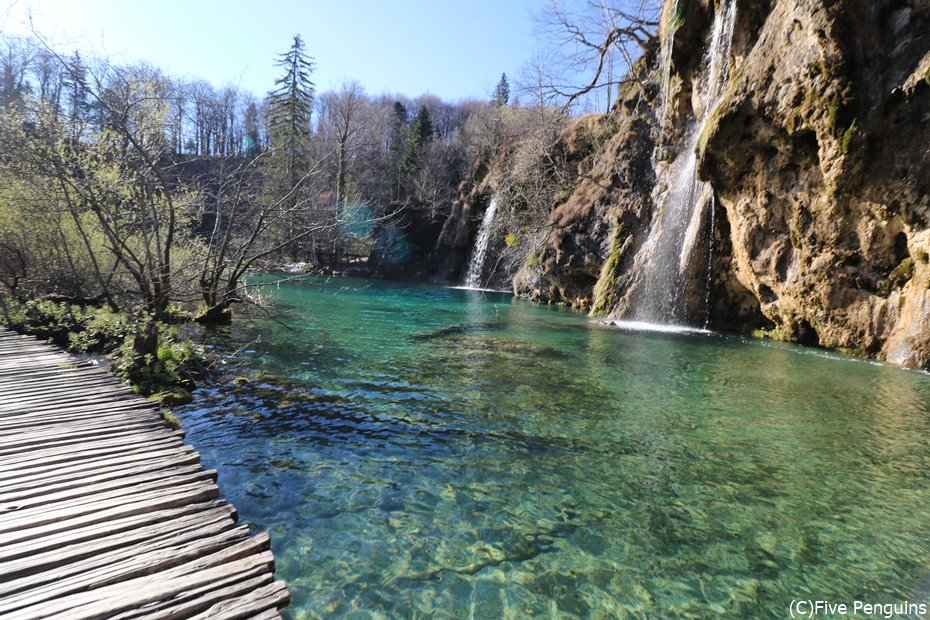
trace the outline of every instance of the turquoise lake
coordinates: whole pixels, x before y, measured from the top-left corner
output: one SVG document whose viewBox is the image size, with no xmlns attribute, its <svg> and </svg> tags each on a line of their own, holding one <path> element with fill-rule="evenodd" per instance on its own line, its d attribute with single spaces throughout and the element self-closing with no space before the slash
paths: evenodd
<svg viewBox="0 0 930 620">
<path fill-rule="evenodd" d="M 176 411 L 206 467 L 219 469 L 221 491 L 239 510 L 240 521 L 271 533 L 277 569 L 293 595 L 286 617 L 445 618 L 786 617 L 792 598 L 887 603 L 928 599 L 930 585 L 930 376 L 831 353 L 719 334 L 664 334 L 624 331 L 595 323 L 574 312 L 532 304 L 503 294 L 402 283 L 310 278 L 264 289 L 275 301 L 275 318 L 254 314 L 209 340 L 227 360 L 229 381 L 196 391 L 196 402 Z"/>
</svg>

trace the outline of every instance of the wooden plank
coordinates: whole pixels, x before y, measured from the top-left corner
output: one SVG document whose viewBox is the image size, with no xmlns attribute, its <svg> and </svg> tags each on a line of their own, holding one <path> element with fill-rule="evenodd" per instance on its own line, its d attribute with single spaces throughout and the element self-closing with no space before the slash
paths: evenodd
<svg viewBox="0 0 930 620">
<path fill-rule="evenodd" d="M 31 474 L 35 472 L 46 472 L 50 469 L 55 470 L 56 468 L 67 467 L 72 464 L 79 465 L 87 461 L 97 461 L 127 455 L 154 452 L 165 452 L 174 449 L 179 449 L 184 445 L 178 437 L 166 437 L 161 439 L 153 439 L 148 443 L 140 442 L 121 444 L 116 443 L 91 449 L 59 454 L 45 459 L 36 459 L 18 458 L 8 467 L 0 467 L 0 479 L 6 480 L 15 471 L 12 466 L 19 468 L 24 474 Z"/>
<path fill-rule="evenodd" d="M 69 595 L 48 603 L 29 607 L 29 613 L 41 618 L 69 617 L 75 620 L 111 618 L 117 614 L 175 598 L 199 594 L 205 586 L 209 588 L 222 587 L 264 575 L 268 579 L 268 570 L 273 562 L 272 554 L 268 551 L 238 560 L 192 572 L 179 572 L 177 568 L 168 570 L 158 580 L 142 577 L 76 594 Z"/>
<path fill-rule="evenodd" d="M 284 581 L 275 581 L 243 595 L 217 603 L 204 612 L 192 617 L 191 620 L 239 620 L 263 618 L 268 619 L 281 617 L 277 610 L 286 606 L 290 600 L 290 596 Z"/>
<path fill-rule="evenodd" d="M 57 450 L 66 450 L 75 446 L 82 446 L 86 447 L 133 438 L 160 438 L 165 436 L 172 435 L 182 439 L 184 435 L 183 431 L 172 431 L 165 424 L 159 425 L 150 424 L 148 428 L 128 427 L 105 427 L 86 430 L 79 427 L 64 427 L 59 435 L 29 435 L 20 442 L 6 441 L 0 440 L 0 460 L 17 455 L 43 452 L 48 453 Z"/>
<path fill-rule="evenodd" d="M 56 420 L 54 413 L 44 412 L 24 412 L 6 419 L 0 419 L 0 434 L 7 436 L 22 435 L 34 427 L 40 427 L 59 426 L 67 424 L 80 424 L 87 421 L 90 416 L 99 421 L 106 419 L 115 426 L 138 420 L 160 420 L 161 416 L 153 404 L 142 401 L 122 406 L 114 404 L 98 405 L 96 409 L 90 407 L 86 410 L 60 407 L 61 412 Z"/>
<path fill-rule="evenodd" d="M 3 539 L 9 544 L 30 540 L 56 533 L 91 525 L 99 524 L 122 517 L 131 516 L 162 509 L 178 507 L 188 504 L 200 503 L 217 498 L 219 494 L 218 488 L 212 484 L 194 484 L 175 488 L 167 492 L 161 491 L 143 494 L 126 503 L 108 507 L 89 513 L 78 510 L 68 510 L 56 511 L 54 515 L 46 515 L 44 524 L 34 526 L 17 519 L 4 520 L 0 525 L 0 533 L 4 533 Z"/>
<path fill-rule="evenodd" d="M 148 463 L 130 468 L 112 469 L 89 476 L 81 476 L 76 480 L 56 484 L 25 489 L 1 494 L 0 512 L 4 512 L 4 506 L 13 505 L 20 509 L 27 508 L 32 505 L 50 501 L 52 498 L 86 494 L 88 488 L 112 488 L 129 487 L 147 480 L 199 472 L 207 474 L 215 482 L 217 475 L 214 469 L 205 471 L 196 462 L 178 465 L 173 459 L 165 459 L 156 468 Z"/>
<path fill-rule="evenodd" d="M 61 424 L 30 432 L 22 432 L 17 436 L 13 434 L 0 434 L 0 454 L 5 454 L 12 448 L 18 446 L 38 446 L 47 447 L 61 442 L 83 440 L 133 432 L 150 432 L 167 428 L 161 420 L 149 419 L 139 419 L 116 426 L 105 421 L 91 420 L 82 425 Z"/>
<path fill-rule="evenodd" d="M 63 468 L 60 464 L 52 464 L 45 467 L 32 468 L 29 472 L 17 477 L 14 472 L 0 472 L 0 492 L 18 490 L 34 485 L 50 483 L 57 481 L 72 479 L 76 476 L 100 471 L 111 465 L 123 465 L 129 463 L 144 462 L 151 458 L 163 459 L 170 458 L 199 460 L 199 455 L 189 446 L 183 445 L 179 447 L 167 450 L 159 446 L 150 447 L 146 450 L 129 452 L 114 456 L 110 454 L 106 454 L 93 458 L 86 459 Z"/>
<path fill-rule="evenodd" d="M 51 463 L 56 458 L 63 456 L 71 456 L 117 446 L 128 446 L 175 440 L 179 443 L 183 437 L 183 432 L 170 430 L 166 427 L 147 432 L 116 432 L 112 434 L 76 441 L 65 441 L 48 446 L 34 447 L 27 447 L 23 449 L 8 448 L 6 453 L 0 451 L 0 457 L 4 464 L 15 465 L 36 461 Z"/>
<path fill-rule="evenodd" d="M 150 603 L 140 608 L 127 611 L 113 616 L 113 620 L 176 620 L 189 618 L 193 614 L 202 613 L 217 602 L 259 589 L 270 584 L 272 578 L 270 574 L 258 572 L 249 575 L 224 577 L 214 583 L 204 585 L 176 594 L 170 598 Z"/>
<path fill-rule="evenodd" d="M 74 528 L 70 530 L 56 531 L 15 543 L 6 544 L 0 548 L 0 562 L 9 561 L 50 550 L 57 550 L 69 546 L 97 540 L 112 535 L 160 524 L 189 514 L 206 513 L 216 510 L 228 511 L 235 522 L 235 508 L 221 500 L 215 500 L 204 503 L 188 503 L 175 508 L 149 511 Z"/>
<path fill-rule="evenodd" d="M 68 387 L 64 386 L 53 394 L 41 391 L 25 392 L 15 396 L 10 396 L 6 398 L 0 397 L 0 412 L 7 414 L 14 413 L 38 405 L 55 402 L 59 403 L 63 401 L 78 402 L 98 402 L 102 399 L 113 401 L 120 399 L 128 399 L 138 396 L 132 392 L 126 389 L 110 387 L 99 387 L 93 390 L 88 390 L 81 387 Z"/>
<path fill-rule="evenodd" d="M 36 525 L 43 523 L 43 519 L 52 509 L 61 510 L 69 507 L 92 506 L 105 502 L 112 505 L 112 500 L 130 498 L 144 491 L 148 491 L 198 482 L 215 482 L 217 475 L 216 470 L 204 470 L 198 466 L 191 469 L 176 471 L 159 475 L 139 476 L 134 484 L 119 480 L 114 480 L 87 486 L 79 490 L 64 491 L 46 496 L 37 497 L 8 504 L 0 504 L 0 530 L 6 518 L 15 517 L 23 520 L 34 516 L 32 523 Z"/>
<path fill-rule="evenodd" d="M 57 413 L 90 413 L 98 409 L 113 409 L 124 407 L 131 409 L 138 408 L 145 408 L 154 409 L 158 407 L 153 403 L 143 400 L 137 396 L 107 401 L 103 400 L 89 403 L 85 402 L 77 403 L 61 401 L 55 404 L 37 405 L 22 408 L 20 412 L 8 412 L 3 415 L 2 419 L 11 419 L 27 415 L 31 416 L 46 415 Z"/>
<path fill-rule="evenodd" d="M 248 528 L 242 527 L 217 527 L 215 523 L 212 528 L 205 527 L 185 532 L 185 536 L 170 538 L 148 539 L 141 543 L 118 549 L 100 556 L 93 556 L 81 561 L 59 567 L 52 565 L 46 573 L 32 574 L 10 585 L 19 588 L 19 593 L 5 596 L 0 601 L 0 614 L 48 602 L 76 593 L 103 587 L 154 574 L 218 552 L 225 548 L 239 546 L 250 553 L 260 550 L 263 541 L 249 538 Z"/>
<path fill-rule="evenodd" d="M 4 578 L 0 586 L 0 601 L 5 601 L 9 594 L 30 588 L 30 596 L 36 592 L 37 587 L 43 583 L 54 581 L 57 588 L 64 577 L 80 574 L 102 567 L 112 567 L 123 561 L 137 557 L 142 553 L 165 548 L 169 546 L 211 537 L 230 531 L 235 531 L 237 540 L 245 537 L 247 529 L 243 527 L 236 527 L 227 506 L 208 511 L 181 515 L 173 519 L 86 541 L 0 563 L 0 573 Z"/>
<path fill-rule="evenodd" d="M 236 510 L 219 497 L 215 471 L 203 470 L 197 452 L 182 443 L 183 432 L 167 429 L 157 407 L 136 395 L 93 364 L 76 361 L 51 346 L 0 329 L 0 616 L 7 618 L 189 618 L 281 618 L 277 610 L 289 602 L 286 585 L 273 579 L 274 565 L 267 534 L 249 536 L 248 528 L 235 525 Z"/>
<path fill-rule="evenodd" d="M 189 446 L 184 446 L 177 450 L 164 453 L 141 460 L 135 459 L 133 454 L 120 459 L 106 459 L 96 462 L 84 462 L 84 467 L 69 468 L 65 471 L 54 469 L 43 476 L 34 476 L 26 480 L 13 480 L 0 487 L 0 494 L 14 503 L 20 498 L 46 493 L 51 493 L 81 487 L 85 481 L 105 480 L 111 477 L 130 476 L 140 472 L 150 471 L 155 472 L 176 467 L 180 467 L 199 463 L 199 455 Z"/>
</svg>

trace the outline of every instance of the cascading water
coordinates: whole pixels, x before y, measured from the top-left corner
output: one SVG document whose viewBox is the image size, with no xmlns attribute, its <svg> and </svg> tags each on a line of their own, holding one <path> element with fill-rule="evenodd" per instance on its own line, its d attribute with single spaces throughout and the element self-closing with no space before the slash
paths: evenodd
<svg viewBox="0 0 930 620">
<path fill-rule="evenodd" d="M 492 198 L 484 214 L 475 245 L 473 249 L 464 285 L 469 288 L 480 288 L 482 284 L 482 274 L 489 243 L 493 222 L 498 206 L 496 198 Z"/>
<path fill-rule="evenodd" d="M 686 133 L 682 150 L 660 176 L 655 204 L 657 208 L 648 237 L 636 259 L 642 276 L 640 294 L 633 299 L 631 316 L 637 320 L 669 324 L 687 321 L 685 302 L 693 291 L 696 277 L 690 273 L 694 255 L 698 249 L 705 208 L 712 193 L 710 186 L 697 178 L 696 147 L 706 123 L 719 102 L 728 79 L 728 67 L 736 10 L 736 0 L 727 0 L 716 11 L 710 42 L 695 84 L 698 108 L 694 120 Z M 667 108 L 670 88 L 663 82 L 661 111 Z M 670 80 L 670 71 L 663 70 L 663 80 Z M 666 47 L 663 51 L 662 60 L 671 55 Z M 670 46 L 672 41 L 663 41 L 664 46 Z"/>
</svg>

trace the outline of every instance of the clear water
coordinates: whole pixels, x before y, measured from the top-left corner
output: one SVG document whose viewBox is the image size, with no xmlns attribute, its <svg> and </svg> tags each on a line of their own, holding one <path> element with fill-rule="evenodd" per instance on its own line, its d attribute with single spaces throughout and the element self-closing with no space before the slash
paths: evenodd
<svg viewBox="0 0 930 620">
<path fill-rule="evenodd" d="M 930 566 L 930 376 L 826 353 L 711 334 L 660 334 L 595 324 L 573 313 L 530 304 L 501 294 L 382 282 L 305 280 L 272 289 L 286 327 L 265 317 L 242 320 L 216 341 L 242 380 L 198 391 L 195 403 L 177 412 L 206 465 L 219 469 L 222 493 L 239 508 L 240 519 L 272 534 L 278 574 L 289 582 L 293 598 L 288 617 L 443 618 L 785 617 L 793 597 L 888 603 L 928 596 L 925 582 Z"/>
</svg>

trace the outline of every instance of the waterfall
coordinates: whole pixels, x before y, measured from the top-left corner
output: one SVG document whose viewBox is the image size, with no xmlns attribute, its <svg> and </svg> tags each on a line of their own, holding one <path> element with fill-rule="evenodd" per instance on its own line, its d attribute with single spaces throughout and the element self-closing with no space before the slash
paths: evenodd
<svg viewBox="0 0 930 620">
<path fill-rule="evenodd" d="M 656 208 L 649 235 L 636 259 L 641 275 L 641 292 L 632 301 L 632 317 L 638 320 L 669 324 L 689 320 L 686 315 L 688 295 L 692 295 L 696 277 L 691 272 L 695 252 L 701 250 L 701 230 L 705 220 L 705 207 L 712 196 L 712 187 L 698 179 L 696 150 L 702 131 L 720 100 L 728 79 L 728 67 L 736 10 L 736 0 L 726 0 L 716 11 L 709 45 L 694 85 L 696 109 L 695 118 L 686 132 L 682 148 L 675 159 L 660 173 L 655 200 Z M 663 83 L 660 111 L 667 108 L 670 88 Z M 670 54 L 671 41 L 663 41 L 663 63 Z M 663 68 L 663 80 L 670 80 L 670 72 Z"/>
<path fill-rule="evenodd" d="M 490 238 L 493 221 L 498 207 L 496 198 L 492 198 L 484 214 L 475 245 L 473 249 L 464 285 L 468 288 L 480 288 L 482 285 L 482 274 Z"/>
</svg>

